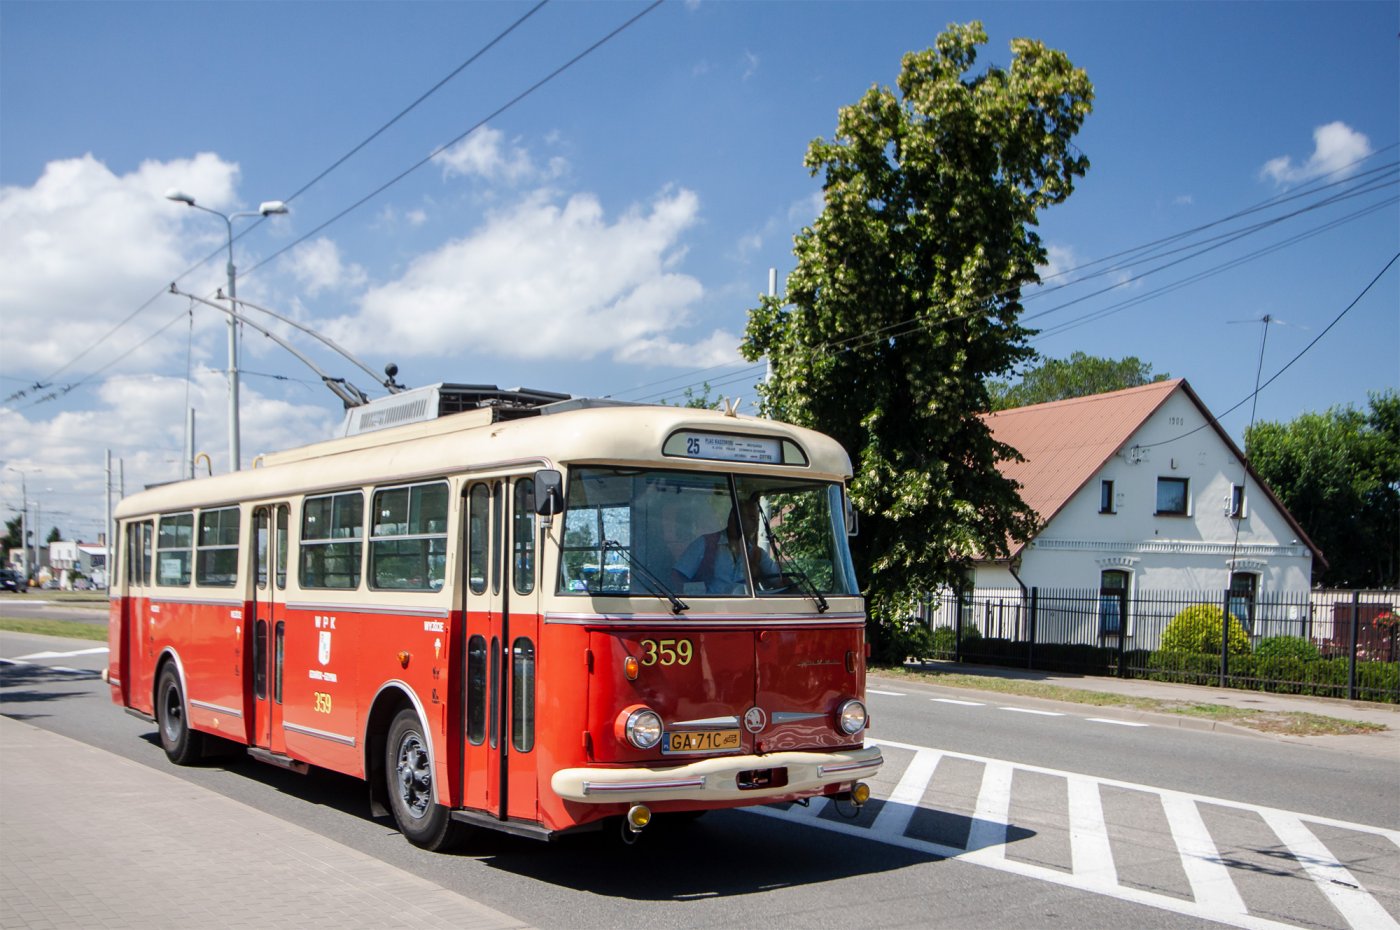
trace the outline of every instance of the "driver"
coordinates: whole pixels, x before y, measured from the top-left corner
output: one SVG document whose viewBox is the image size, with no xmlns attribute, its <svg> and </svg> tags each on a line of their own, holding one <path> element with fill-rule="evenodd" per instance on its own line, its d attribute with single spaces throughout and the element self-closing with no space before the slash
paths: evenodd
<svg viewBox="0 0 1400 930">
<path fill-rule="evenodd" d="M 725 595 L 748 593 L 748 578 L 750 574 L 757 580 L 778 578 L 782 572 L 767 552 L 755 545 L 760 518 L 760 509 L 756 500 L 749 500 L 732 507 L 725 529 L 698 537 L 685 549 L 673 567 L 672 582 L 675 588 L 684 591 L 686 584 L 703 583 L 705 594 Z"/>
</svg>

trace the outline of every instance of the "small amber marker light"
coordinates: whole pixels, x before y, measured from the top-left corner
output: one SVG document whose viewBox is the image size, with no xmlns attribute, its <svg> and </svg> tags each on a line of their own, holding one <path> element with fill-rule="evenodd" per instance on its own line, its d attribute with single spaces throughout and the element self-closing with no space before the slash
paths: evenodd
<svg viewBox="0 0 1400 930">
<path fill-rule="evenodd" d="M 639 661 L 636 657 L 628 655 L 624 660 L 624 673 L 627 680 L 634 681 L 638 679 L 640 667 Z"/>
<path fill-rule="evenodd" d="M 411 655 L 408 651 L 400 651 L 397 656 L 400 666 L 406 669 L 408 667 Z"/>
<path fill-rule="evenodd" d="M 855 785 L 851 792 L 852 801 L 857 805 L 863 805 L 869 800 L 871 792 L 867 784 L 862 782 Z"/>
</svg>

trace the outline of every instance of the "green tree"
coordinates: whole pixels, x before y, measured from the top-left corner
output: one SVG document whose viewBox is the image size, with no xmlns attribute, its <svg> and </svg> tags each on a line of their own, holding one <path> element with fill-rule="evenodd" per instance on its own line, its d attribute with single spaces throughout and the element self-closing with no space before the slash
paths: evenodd
<svg viewBox="0 0 1400 930">
<path fill-rule="evenodd" d="M 717 410 L 721 408 L 723 397 L 711 397 L 710 393 L 712 389 L 709 382 L 704 382 L 700 394 L 696 393 L 692 387 L 685 387 L 683 393 L 683 399 L 673 402 L 665 398 L 661 400 L 661 404 L 685 408 Z"/>
<path fill-rule="evenodd" d="M 795 237 L 796 269 L 788 276 L 786 298 L 765 298 L 750 313 L 742 352 L 750 360 L 768 356 L 774 379 L 760 390 L 765 413 L 836 436 L 851 455 L 856 470 L 850 492 L 863 517 L 853 550 L 877 623 L 891 624 L 912 602 L 913 595 L 952 577 L 956 564 L 975 554 L 1006 554 L 1008 537 L 1028 537 L 1035 517 L 995 467 L 1016 452 L 994 441 L 976 414 L 989 408 L 986 381 L 1033 357 L 1020 317 L 1019 288 L 1035 280 L 1046 251 L 1032 229 L 1042 208 L 1064 201 L 1089 162 L 1070 142 L 1091 110 L 1092 84 L 1064 55 L 1030 39 L 1013 40 L 1011 64 L 971 74 L 985 32 L 979 23 L 949 26 L 933 48 L 905 55 L 896 91 L 877 86 L 839 112 L 835 138 L 811 142 L 804 163 L 813 175 L 824 174 L 825 209 Z"/>
<path fill-rule="evenodd" d="M 22 537 L 22 516 L 18 515 L 5 522 L 5 534 L 0 539 L 0 547 L 4 550 L 7 560 L 10 551 L 20 549 L 24 544 Z"/>
<path fill-rule="evenodd" d="M 1153 375 L 1151 365 L 1131 356 L 1116 361 L 1076 351 L 1067 359 L 1048 359 L 1024 372 L 1016 384 L 992 379 L 988 385 L 991 402 L 990 410 L 995 411 L 1114 391 L 1166 380 L 1169 374 Z"/>
<path fill-rule="evenodd" d="M 58 527 L 54 526 L 51 529 L 45 541 L 50 544 L 55 542 L 62 541 L 63 537 L 61 532 Z"/>
<path fill-rule="evenodd" d="M 1314 571 L 1314 580 L 1335 587 L 1395 587 L 1400 584 L 1400 394 L 1392 389 L 1370 395 L 1366 412 L 1349 405 L 1318 413 L 1306 413 L 1287 423 L 1260 422 L 1246 431 L 1246 451 L 1249 461 L 1325 555 L 1328 568 Z"/>
</svg>

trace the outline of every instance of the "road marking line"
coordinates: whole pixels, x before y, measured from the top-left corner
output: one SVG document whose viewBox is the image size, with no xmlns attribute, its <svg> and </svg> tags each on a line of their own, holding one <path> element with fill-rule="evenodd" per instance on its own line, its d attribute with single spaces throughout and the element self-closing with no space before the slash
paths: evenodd
<svg viewBox="0 0 1400 930">
<path fill-rule="evenodd" d="M 905 693 L 880 690 L 876 689 L 866 688 L 867 694 L 875 694 L 887 696 L 906 696 Z"/>
<path fill-rule="evenodd" d="M 976 707 L 987 706 L 983 703 L 963 700 L 945 698 L 933 698 L 932 701 L 937 702 L 955 705 Z"/>
<path fill-rule="evenodd" d="M 1400 930 L 1400 924 L 1361 885 L 1299 818 L 1270 811 L 1261 815 L 1345 920 L 1356 930 Z"/>
<path fill-rule="evenodd" d="M 968 858 L 983 864 L 995 864 L 1004 861 L 1008 827 L 1013 768 L 1009 762 L 990 761 L 985 764 L 982 782 L 968 836 L 966 854 L 961 858 Z"/>
<path fill-rule="evenodd" d="M 906 769 L 898 784 L 886 800 L 870 829 L 878 834 L 896 836 L 904 835 L 933 776 L 942 754 L 934 750 L 917 753 Z"/>
<path fill-rule="evenodd" d="M 1001 710 L 1033 715 L 1053 717 L 1061 717 L 1066 715 L 1062 713 L 1035 709 L 1006 706 L 1000 706 Z"/>
<path fill-rule="evenodd" d="M 1119 884 L 1097 781 L 1082 777 L 1067 778 L 1072 870 L 1075 875 L 1111 889 Z"/>
<path fill-rule="evenodd" d="M 870 840 L 896 846 L 933 857 L 959 860 L 1027 878 L 1134 903 L 1207 921 L 1213 921 L 1248 930 L 1299 930 L 1296 926 L 1246 914 L 1225 914 L 1213 912 L 1193 902 L 1129 886 L 1116 886 L 1110 890 L 1076 875 L 1047 867 L 1005 858 L 994 860 L 949 846 L 911 837 L 872 836 L 868 828 L 844 821 L 823 820 L 815 822 L 805 820 L 773 807 L 749 807 L 742 811 L 839 833 L 852 838 Z"/>
<path fill-rule="evenodd" d="M 1131 727 L 1148 727 L 1151 725 L 1146 723 L 1128 721 L 1105 718 L 1085 718 L 1090 722 L 1095 722 L 1120 726 Z"/>
<path fill-rule="evenodd" d="M 1173 838 L 1196 902 L 1214 911 L 1232 914 L 1246 914 L 1247 909 L 1230 875 L 1229 868 L 1224 864 L 1194 800 L 1182 794 L 1173 792 L 1161 794 L 1161 800 Z"/>
<path fill-rule="evenodd" d="M 1016 769 L 1067 778 L 1077 776 L 1091 778 L 1103 786 L 1116 787 L 1162 795 L 1173 794 L 1199 802 L 1240 810 L 1257 812 L 1274 811 L 1290 816 L 1296 816 L 1305 822 L 1331 826 L 1388 838 L 1400 846 L 1400 830 L 1386 828 L 1322 816 L 1290 811 L 1216 797 L 1190 794 L 1163 788 L 1093 775 L 1088 773 L 1073 772 L 1025 763 L 1014 763 Z M 905 750 L 915 753 L 922 750 L 940 751 L 947 757 L 985 763 L 1004 761 L 977 755 L 877 738 L 867 738 L 866 744 Z"/>
<path fill-rule="evenodd" d="M 45 651 L 26 655 L 17 658 L 24 660 L 37 659 L 64 658 L 109 653 L 107 646 L 64 652 Z"/>
</svg>

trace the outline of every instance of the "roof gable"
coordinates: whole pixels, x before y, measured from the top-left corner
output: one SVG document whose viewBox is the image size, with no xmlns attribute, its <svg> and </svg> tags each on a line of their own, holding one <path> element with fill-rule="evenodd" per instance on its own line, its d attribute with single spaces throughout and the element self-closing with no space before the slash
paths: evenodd
<svg viewBox="0 0 1400 930">
<path fill-rule="evenodd" d="M 1004 461 L 997 466 L 1003 475 L 1018 482 L 1023 500 L 1039 517 L 1043 524 L 1048 523 L 1169 397 L 1185 383 L 1181 378 L 1113 392 L 994 412 L 982 416 L 994 439 L 1018 450 L 1026 461 Z"/>
</svg>

